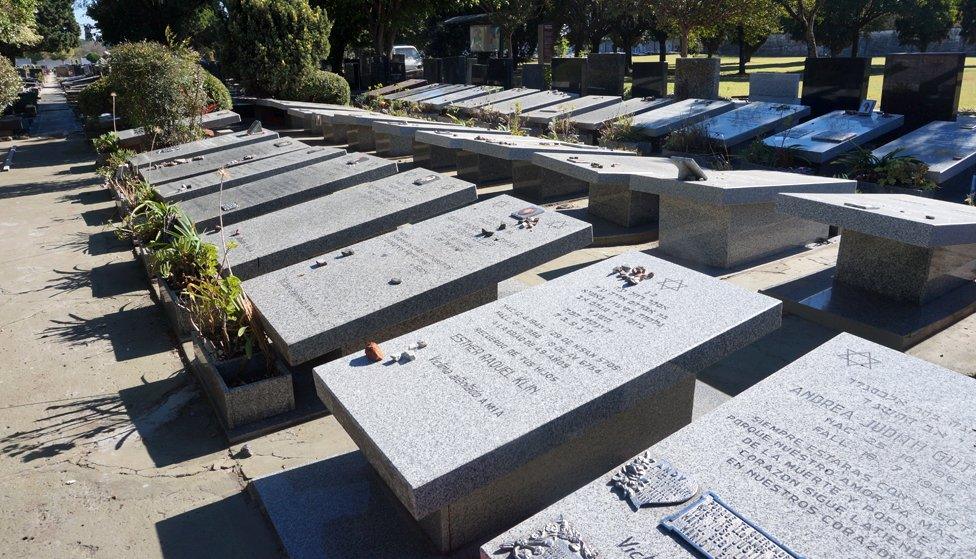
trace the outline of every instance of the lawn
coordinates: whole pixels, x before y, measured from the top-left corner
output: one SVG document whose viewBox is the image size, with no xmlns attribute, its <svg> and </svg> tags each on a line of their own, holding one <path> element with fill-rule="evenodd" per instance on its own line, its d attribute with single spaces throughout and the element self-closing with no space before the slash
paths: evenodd
<svg viewBox="0 0 976 559">
<path fill-rule="evenodd" d="M 720 95 L 726 97 L 748 96 L 748 77 L 738 76 L 738 57 L 722 57 L 722 78 L 720 86 Z M 802 73 L 805 59 L 801 57 L 755 57 L 747 66 L 747 72 L 789 72 Z M 968 57 L 965 71 L 960 104 L 960 109 L 976 110 L 976 57 Z M 885 61 L 884 57 L 874 57 L 872 63 L 872 68 L 869 86 L 869 98 L 880 102 Z M 658 55 L 635 56 L 634 61 L 658 61 Z M 673 73 L 676 55 L 669 55 L 668 59 Z M 669 86 L 673 91 L 673 83 Z"/>
</svg>

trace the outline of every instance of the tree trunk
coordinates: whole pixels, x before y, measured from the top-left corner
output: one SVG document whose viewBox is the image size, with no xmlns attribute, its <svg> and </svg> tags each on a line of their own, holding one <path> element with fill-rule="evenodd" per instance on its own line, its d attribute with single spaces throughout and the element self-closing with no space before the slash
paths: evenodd
<svg viewBox="0 0 976 559">
<path fill-rule="evenodd" d="M 658 39 L 659 47 L 659 61 L 663 63 L 667 61 L 667 36 Z"/>
<path fill-rule="evenodd" d="M 632 39 L 628 38 L 623 42 L 622 47 L 624 51 L 626 59 L 625 67 L 627 72 L 631 71 L 633 59 L 632 61 L 633 42 Z"/>
<path fill-rule="evenodd" d="M 346 46 L 346 42 L 337 42 L 330 45 L 330 53 L 327 60 L 331 67 L 333 72 L 344 76 L 343 62 L 344 58 L 344 53 Z"/>
<path fill-rule="evenodd" d="M 814 21 L 808 21 L 805 26 L 805 37 L 807 44 L 807 53 L 809 58 L 817 58 L 818 56 L 816 41 L 814 31 Z"/>
<path fill-rule="evenodd" d="M 860 29 L 858 29 L 853 32 L 851 47 L 851 58 L 855 58 L 859 55 L 858 51 L 859 51 L 860 38 L 861 34 Z"/>
<path fill-rule="evenodd" d="M 746 70 L 745 35 L 744 26 L 740 24 L 737 28 L 739 55 L 739 75 L 746 75 Z"/>
<path fill-rule="evenodd" d="M 682 30 L 681 38 L 680 43 L 680 51 L 681 57 L 688 57 L 689 49 L 689 30 Z"/>
</svg>

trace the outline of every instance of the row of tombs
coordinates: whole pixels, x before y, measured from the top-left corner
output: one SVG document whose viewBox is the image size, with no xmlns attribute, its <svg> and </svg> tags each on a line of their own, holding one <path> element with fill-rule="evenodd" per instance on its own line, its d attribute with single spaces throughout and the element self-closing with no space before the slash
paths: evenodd
<svg viewBox="0 0 976 559">
<path fill-rule="evenodd" d="M 976 536 L 966 521 L 976 460 L 975 411 L 958 402 L 974 389 L 969 378 L 901 353 L 976 311 L 976 207 L 914 195 L 858 193 L 856 180 L 761 169 L 707 169 L 690 157 L 643 157 L 629 151 L 334 105 L 252 99 L 255 111 L 314 132 L 314 143 L 253 126 L 134 156 L 124 168 L 152 186 L 156 200 L 176 204 L 218 251 L 224 272 L 238 277 L 267 336 L 274 363 L 262 381 L 239 385 L 233 378 L 240 363 L 218 360 L 181 306 L 181 296 L 157 276 L 155 286 L 177 332 L 193 349 L 195 370 L 230 441 L 240 441 L 331 412 L 361 450 L 251 481 L 250 487 L 291 557 L 782 557 L 976 557 Z M 843 331 L 692 423 L 696 373 L 778 332 L 784 311 Z M 780 258 L 828 239 L 832 228 L 841 232 L 835 267 L 755 292 L 715 277 Z M 649 231 L 659 243 L 652 251 L 627 252 L 576 268 L 540 285 L 508 292 L 506 280 L 601 241 L 611 245 L 624 229 Z M 412 82 L 377 95 L 410 93 L 430 105 L 469 102 L 455 86 Z M 236 112 L 206 114 L 203 125 L 218 130 L 241 122 Z M 586 212 L 563 211 L 551 202 L 582 194 Z M 120 138 L 137 142 L 141 131 L 121 131 Z M 152 259 L 148 247 L 136 246 L 140 258 Z"/>
</svg>

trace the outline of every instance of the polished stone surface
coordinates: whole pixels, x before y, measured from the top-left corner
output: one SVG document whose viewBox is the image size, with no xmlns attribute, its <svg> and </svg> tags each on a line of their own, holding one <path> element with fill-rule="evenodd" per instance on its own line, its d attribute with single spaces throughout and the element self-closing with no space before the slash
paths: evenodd
<svg viewBox="0 0 976 559">
<path fill-rule="evenodd" d="M 801 74 L 768 72 L 755 72 L 749 76 L 749 100 L 753 102 L 759 102 L 781 104 L 799 104 Z"/>
<path fill-rule="evenodd" d="M 839 559 L 863 559 L 867 557 L 970 557 L 976 549 L 976 536 L 968 525 L 976 487 L 967 480 L 976 461 L 975 411 L 958 403 L 976 396 L 976 386 L 968 377 L 847 334 L 841 334 L 650 449 L 649 458 L 666 461 L 703 495 L 712 491 L 734 510 L 795 554 L 752 553 L 742 539 L 743 531 L 724 532 L 718 541 L 728 547 L 722 557 L 827 557 Z M 676 534 L 660 527 L 661 522 L 694 503 L 694 499 L 671 505 L 648 505 L 635 510 L 614 487 L 613 480 L 630 457 L 581 489 L 483 545 L 481 559 L 499 559 L 501 547 L 532 534 L 561 518 L 572 527 L 589 550 L 606 559 L 662 558 L 679 559 L 698 557 Z M 717 528 L 706 517 L 689 521 L 692 533 L 707 534 Z"/>
<path fill-rule="evenodd" d="M 468 100 L 477 101 L 491 94 L 499 91 L 499 88 L 494 86 L 478 86 L 458 91 L 437 97 L 428 99 L 421 101 L 421 105 L 427 109 L 437 111 L 444 110 L 454 103 Z"/>
<path fill-rule="evenodd" d="M 649 111 L 635 116 L 633 120 L 633 127 L 643 135 L 649 138 L 660 138 L 674 131 L 700 122 L 706 119 L 731 110 L 736 107 L 733 103 L 726 101 L 714 101 L 702 99 L 684 99 L 660 108 Z"/>
<path fill-rule="evenodd" d="M 238 277 L 244 280 L 298 263 L 393 230 L 401 225 L 419 222 L 477 201 L 475 185 L 420 168 L 416 168 L 386 178 L 361 184 L 284 209 L 239 222 L 223 231 L 206 234 L 204 240 L 218 246 L 219 260 Z M 236 245 L 224 254 L 224 241 Z"/>
<path fill-rule="evenodd" d="M 803 76 L 802 104 L 809 106 L 815 118 L 839 110 L 857 110 L 862 102 L 866 99 L 871 68 L 871 58 L 858 58 L 840 57 L 838 58 L 806 58 Z"/>
<path fill-rule="evenodd" d="M 231 133 L 165 148 L 144 152 L 129 158 L 127 162 L 134 168 L 140 168 L 169 161 L 180 158 L 189 158 L 235 147 L 239 147 L 278 138 L 278 132 L 263 129 L 261 133 L 249 134 L 245 132 Z"/>
<path fill-rule="evenodd" d="M 788 128 L 799 122 L 802 118 L 809 115 L 810 109 L 803 105 L 759 102 L 751 102 L 743 106 L 705 120 L 702 124 L 706 129 L 708 137 L 723 144 L 727 147 L 734 147 L 763 135 Z"/>
<path fill-rule="evenodd" d="M 511 99 L 494 102 L 479 109 L 480 112 L 505 116 L 511 116 L 517 111 L 521 111 L 523 114 L 530 111 L 578 98 L 578 95 L 552 90 L 547 90 L 532 94 Z"/>
<path fill-rule="evenodd" d="M 586 65 L 583 95 L 590 96 L 597 95 L 623 97 L 624 92 L 624 85 L 627 66 L 627 55 L 623 53 L 588 53 L 586 61 Z"/>
<path fill-rule="evenodd" d="M 545 78 L 546 67 L 551 68 L 551 64 L 533 63 L 535 64 L 522 64 L 522 86 L 528 88 L 532 88 L 540 90 L 548 89 Z"/>
<path fill-rule="evenodd" d="M 185 180 L 200 175 L 214 172 L 222 168 L 229 168 L 253 161 L 274 157 L 302 149 L 310 149 L 310 146 L 302 142 L 288 138 L 279 139 L 275 136 L 268 136 L 266 141 L 231 147 L 204 155 L 180 158 L 183 162 L 171 166 L 161 165 L 142 166 L 138 174 L 148 183 L 157 187 L 173 181 Z"/>
<path fill-rule="evenodd" d="M 552 89 L 577 94 L 582 94 L 585 77 L 586 59 L 575 57 L 554 57 L 551 62 L 552 74 Z"/>
<path fill-rule="evenodd" d="M 401 91 L 413 89 L 427 84 L 427 81 L 422 79 L 408 79 L 394 84 L 371 90 L 365 93 L 366 96 L 371 97 L 379 97 L 394 93 Z"/>
<path fill-rule="evenodd" d="M 450 84 L 438 83 L 429 83 L 426 85 L 390 94 L 383 96 L 388 100 L 397 100 L 418 93 L 442 88 Z"/>
<path fill-rule="evenodd" d="M 676 101 L 676 99 L 670 97 L 654 98 L 642 97 L 630 99 L 573 115 L 569 119 L 572 124 L 581 130 L 590 131 L 598 131 L 609 123 L 624 117 L 630 117 L 664 107 Z"/>
<path fill-rule="evenodd" d="M 621 98 L 616 96 L 591 95 L 570 100 L 523 113 L 523 117 L 527 119 L 529 125 L 543 126 L 555 120 L 567 118 L 589 111 L 606 107 L 620 102 Z"/>
<path fill-rule="evenodd" d="M 286 360 L 293 365 L 307 362 L 352 343 L 358 343 L 394 326 L 468 295 L 493 287 L 501 281 L 554 258 L 589 245 L 593 236 L 589 224 L 552 212 L 544 212 L 536 229 L 520 229 L 510 214 L 531 205 L 521 200 L 504 195 L 347 247 L 355 252 L 347 258 L 335 252 L 245 281 L 244 288 L 254 303 L 275 346 Z M 490 230 L 491 236 L 482 235 L 482 229 Z"/>
<path fill-rule="evenodd" d="M 957 116 L 963 83 L 963 76 L 966 65 L 966 54 L 959 52 L 947 53 L 927 52 L 907 54 L 890 54 L 886 56 L 880 109 L 886 112 L 905 115 L 905 128 L 912 130 L 934 121 L 954 121 Z"/>
<path fill-rule="evenodd" d="M 937 121 L 929 123 L 874 150 L 873 154 L 879 158 L 898 150 L 898 155 L 914 157 L 929 166 L 927 177 L 939 185 L 965 172 L 971 172 L 976 163 L 976 129 L 966 122 L 952 122 Z"/>
<path fill-rule="evenodd" d="M 795 149 L 797 155 L 813 163 L 826 163 L 857 147 L 897 129 L 904 123 L 904 116 L 875 112 L 869 115 L 853 114 L 843 111 L 834 111 L 763 139 L 764 143 L 770 147 Z"/>
<path fill-rule="evenodd" d="M 635 62 L 632 63 L 632 83 L 631 95 L 635 98 L 651 96 L 656 97 L 662 97 L 668 94 L 668 62 Z"/>
<path fill-rule="evenodd" d="M 449 109 L 456 109 L 465 114 L 469 114 L 474 110 L 480 109 L 499 102 L 506 101 L 540 92 L 538 89 L 524 88 L 513 88 L 478 97 L 453 102 L 449 105 Z"/>
<path fill-rule="evenodd" d="M 391 161 L 363 154 L 350 154 L 239 185 L 221 192 L 215 192 L 180 202 L 180 206 L 200 231 L 217 226 L 221 216 L 225 226 L 297 204 L 361 183 L 379 179 L 397 173 L 397 164 Z"/>
<path fill-rule="evenodd" d="M 440 96 L 458 92 L 473 88 L 476 86 L 461 84 L 455 84 L 453 85 L 444 85 L 439 88 L 424 91 L 420 91 L 400 98 L 402 102 L 418 103 L 428 99 L 432 99 Z"/>
<path fill-rule="evenodd" d="M 707 179 L 700 181 L 682 181 L 677 179 L 677 170 L 667 169 L 661 164 L 661 172 L 647 172 L 633 175 L 631 179 L 631 189 L 638 191 L 684 198 L 696 203 L 712 205 L 727 205 L 765 203 L 775 203 L 779 193 L 805 192 L 814 193 L 853 193 L 857 185 L 856 181 L 850 180 L 776 171 L 754 170 L 706 171 Z"/>
<path fill-rule="evenodd" d="M 222 110 L 203 115 L 194 119 L 201 128 L 213 130 L 237 124 L 241 122 L 240 115 L 228 110 Z M 151 138 L 142 127 L 117 131 L 119 145 L 123 147 L 129 147 L 138 146 L 145 142 L 149 143 Z M 184 123 L 189 122 L 185 118 Z"/>
<path fill-rule="evenodd" d="M 319 366 L 315 372 L 321 396 L 401 502 L 441 549 L 452 549 L 497 530 L 562 496 L 687 421 L 693 372 L 777 329 L 782 315 L 778 302 L 642 253 L 627 253 L 598 263 L 488 305 L 382 344 L 392 356 L 420 339 L 427 343 L 409 363 L 369 363 L 362 354 Z M 631 286 L 613 271 L 623 265 L 644 267 L 655 276 Z M 372 382 L 376 374 L 382 374 L 384 383 Z"/>
</svg>

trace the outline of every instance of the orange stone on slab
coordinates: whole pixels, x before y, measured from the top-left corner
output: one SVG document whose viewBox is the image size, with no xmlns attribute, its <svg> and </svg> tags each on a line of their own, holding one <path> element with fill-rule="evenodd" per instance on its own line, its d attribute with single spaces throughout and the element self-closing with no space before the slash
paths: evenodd
<svg viewBox="0 0 976 559">
<path fill-rule="evenodd" d="M 374 342 L 371 342 L 366 345 L 365 352 L 366 356 L 370 361 L 375 362 L 379 362 L 383 360 L 385 356 L 382 350 L 379 345 Z"/>
</svg>

